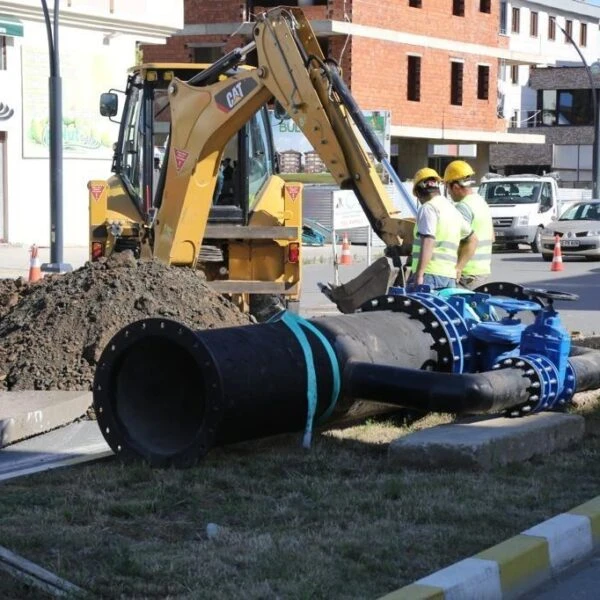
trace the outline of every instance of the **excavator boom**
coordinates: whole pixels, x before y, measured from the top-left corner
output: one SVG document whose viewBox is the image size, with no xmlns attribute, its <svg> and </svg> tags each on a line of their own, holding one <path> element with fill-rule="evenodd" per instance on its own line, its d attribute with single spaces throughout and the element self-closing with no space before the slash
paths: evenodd
<svg viewBox="0 0 600 600">
<path fill-rule="evenodd" d="M 172 123 L 168 163 L 163 198 L 156 220 L 154 255 L 168 264 L 195 264 L 204 234 L 223 150 L 223 141 L 240 129 L 258 109 L 273 97 L 300 128 L 342 189 L 353 189 L 372 227 L 388 247 L 399 247 L 412 241 L 413 216 L 400 216 L 372 162 L 364 151 L 357 129 L 361 129 L 368 144 L 375 145 L 374 154 L 381 160 L 387 158 L 362 120 L 362 116 L 345 85 L 335 64 L 325 59 L 311 26 L 301 10 L 280 7 L 259 15 L 253 30 L 253 40 L 242 53 L 238 50 L 218 61 L 228 68 L 242 60 L 245 53 L 255 46 L 258 58 L 258 68 L 241 71 L 219 81 L 219 65 L 209 75 L 217 80 L 197 88 L 176 78 L 168 88 Z"/>
</svg>

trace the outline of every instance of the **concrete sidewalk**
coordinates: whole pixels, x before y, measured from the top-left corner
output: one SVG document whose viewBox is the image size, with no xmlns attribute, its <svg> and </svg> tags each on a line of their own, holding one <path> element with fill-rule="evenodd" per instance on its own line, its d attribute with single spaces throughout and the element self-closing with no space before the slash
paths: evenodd
<svg viewBox="0 0 600 600">
<path fill-rule="evenodd" d="M 14 279 L 19 277 L 23 277 L 27 279 L 29 273 L 30 257 L 30 247 L 22 245 L 3 244 L 0 244 L 0 279 Z M 74 246 L 72 247 L 65 247 L 63 251 L 63 261 L 71 266 L 73 270 L 83 266 L 88 259 L 88 246 Z M 50 262 L 50 247 L 38 247 L 38 256 L 41 264 Z"/>
<path fill-rule="evenodd" d="M 28 277 L 30 260 L 30 250 L 29 246 L 0 243 L 0 279 L 9 278 Z M 303 264 L 333 264 L 333 247 L 329 244 L 322 246 L 302 246 L 302 253 Z M 89 253 L 87 246 L 68 246 L 63 249 L 63 261 L 71 266 L 73 270 L 82 266 L 88 261 Z M 367 261 L 368 248 L 364 245 L 352 245 L 351 252 L 353 260 L 358 263 L 363 263 Z M 50 247 L 38 247 L 38 254 L 41 264 L 50 262 Z M 374 246 L 371 250 L 372 261 L 383 254 L 383 246 Z M 338 255 L 341 251 L 341 246 L 337 245 Z"/>
</svg>

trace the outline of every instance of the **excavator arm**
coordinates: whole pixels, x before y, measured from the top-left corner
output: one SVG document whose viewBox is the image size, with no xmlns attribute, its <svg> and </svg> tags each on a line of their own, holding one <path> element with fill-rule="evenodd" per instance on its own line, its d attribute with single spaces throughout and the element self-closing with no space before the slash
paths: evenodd
<svg viewBox="0 0 600 600">
<path fill-rule="evenodd" d="M 357 130 L 358 125 L 370 146 L 378 142 L 362 121 L 362 116 L 334 64 L 325 59 L 310 24 L 301 10 L 280 7 L 259 15 L 253 30 L 253 41 L 223 58 L 205 78 L 213 77 L 200 87 L 175 79 L 169 88 L 172 129 L 163 198 L 155 223 L 154 256 L 170 264 L 195 264 L 204 234 L 225 141 L 243 126 L 260 107 L 274 97 L 302 131 L 342 189 L 353 189 L 373 229 L 388 247 L 398 247 L 411 241 L 414 219 L 399 216 L 373 164 L 363 149 Z M 219 81 L 219 64 L 229 69 L 242 60 L 253 48 L 258 54 L 258 68 L 251 70 L 242 70 Z M 383 159 L 381 148 L 374 147 L 374 155 Z"/>
</svg>

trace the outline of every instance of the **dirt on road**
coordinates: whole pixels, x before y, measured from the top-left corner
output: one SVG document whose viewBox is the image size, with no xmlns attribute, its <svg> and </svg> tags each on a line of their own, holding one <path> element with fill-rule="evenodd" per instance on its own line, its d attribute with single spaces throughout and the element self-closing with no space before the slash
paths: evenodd
<svg viewBox="0 0 600 600">
<path fill-rule="evenodd" d="M 137 261 L 130 252 L 123 252 L 106 261 L 90 263 L 71 273 L 49 276 L 34 284 L 28 284 L 22 279 L 0 281 L 0 390 L 91 390 L 96 364 L 104 348 L 115 333 L 132 322 L 149 317 L 165 317 L 179 321 L 196 330 L 250 324 L 250 318 L 239 311 L 236 306 L 209 288 L 201 272 L 189 268 L 169 267 L 153 261 Z"/>
</svg>

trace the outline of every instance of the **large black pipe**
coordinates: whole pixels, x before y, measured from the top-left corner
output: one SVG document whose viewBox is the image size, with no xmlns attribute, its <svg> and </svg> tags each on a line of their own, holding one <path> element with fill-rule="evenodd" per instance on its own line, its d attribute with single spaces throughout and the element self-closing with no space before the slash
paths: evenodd
<svg viewBox="0 0 600 600">
<path fill-rule="evenodd" d="M 309 330 L 304 331 L 313 362 L 308 369 L 301 344 L 291 328 L 284 321 L 195 332 L 179 323 L 163 319 L 149 319 L 133 323 L 116 334 L 103 352 L 96 371 L 93 394 L 98 423 L 105 438 L 114 451 L 125 456 L 141 456 L 153 464 L 189 464 L 201 457 L 215 444 L 302 429 L 306 423 L 309 370 L 316 375 L 316 397 L 315 416 L 317 420 L 335 403 L 332 418 L 372 414 L 375 409 L 346 396 L 343 390 L 334 394 L 334 381 L 350 358 L 383 364 L 402 364 L 411 369 L 437 368 L 438 352 L 432 348 L 435 339 L 423 332 L 423 324 L 405 314 L 373 313 L 315 320 L 314 324 L 328 341 L 325 345 Z M 333 352 L 333 364 L 325 348 L 328 342 Z"/>
<path fill-rule="evenodd" d="M 530 396 L 528 388 L 532 382 L 518 369 L 507 369 L 474 374 L 456 374 L 434 373 L 403 368 L 358 362 L 349 364 L 346 371 L 347 393 L 358 397 L 382 401 L 391 398 L 401 398 L 401 406 L 432 412 L 480 414 L 498 413 L 508 408 L 526 403 Z"/>
<path fill-rule="evenodd" d="M 494 413 L 528 402 L 531 382 L 523 370 L 512 369 L 476 374 L 452 374 L 448 342 L 428 314 L 376 311 L 310 320 L 299 337 L 293 324 L 283 320 L 257 325 L 194 332 L 180 323 L 163 319 L 148 319 L 134 323 L 117 333 L 102 353 L 94 382 L 94 406 L 102 433 L 113 450 L 124 457 L 142 458 L 154 465 L 184 466 L 196 462 L 214 445 L 306 428 L 311 373 L 314 377 L 314 420 L 332 423 L 389 410 L 391 406 L 442 412 L 475 414 Z M 574 349 L 571 361 L 576 374 L 577 390 L 600 388 L 600 352 Z M 336 391 L 336 375 L 342 384 Z"/>
<path fill-rule="evenodd" d="M 576 346 L 572 346 L 569 361 L 575 373 L 576 391 L 580 392 L 600 388 L 600 351 L 586 347 Z"/>
</svg>

